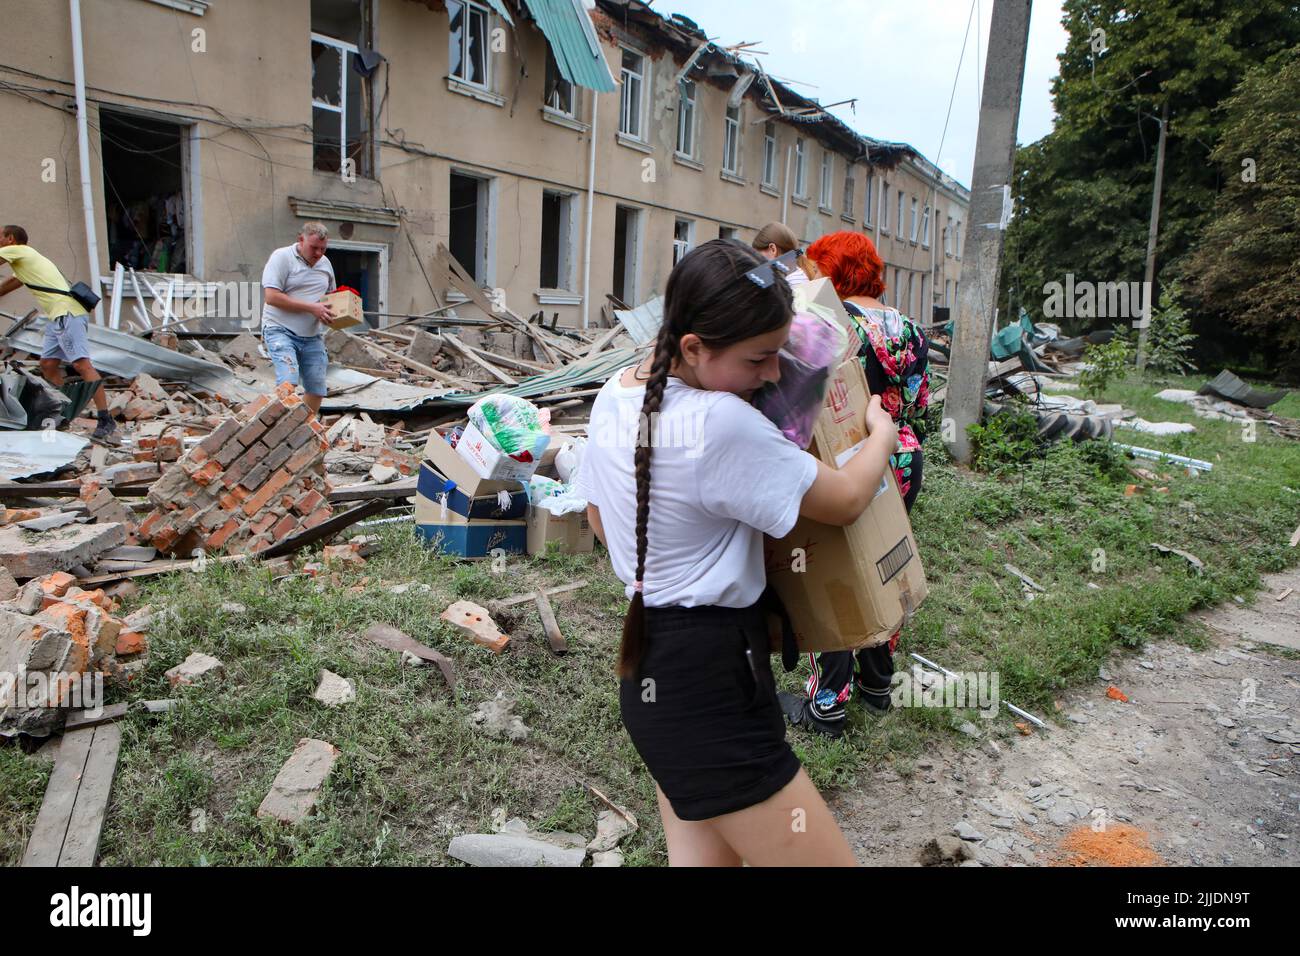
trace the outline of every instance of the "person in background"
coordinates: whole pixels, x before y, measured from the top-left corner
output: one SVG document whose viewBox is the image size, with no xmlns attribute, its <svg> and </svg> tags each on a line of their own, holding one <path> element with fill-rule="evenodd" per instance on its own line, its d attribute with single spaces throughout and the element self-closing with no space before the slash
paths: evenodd
<svg viewBox="0 0 1300 956">
<path fill-rule="evenodd" d="M 50 290 L 69 289 L 71 285 L 52 262 L 29 245 L 27 231 L 19 225 L 4 225 L 0 230 L 0 259 L 9 264 L 15 274 L 0 284 L 0 297 L 26 285 L 46 318 L 40 366 L 43 377 L 56 388 L 64 384 L 63 364 L 68 364 L 87 382 L 102 381 L 91 360 L 88 339 L 89 314 L 73 296 Z M 103 441 L 117 429 L 107 409 L 106 391 L 102 383 L 94 392 L 92 399 L 97 412 L 97 424 L 92 437 Z"/>
<path fill-rule="evenodd" d="M 793 250 L 797 252 L 796 268 L 786 276 L 788 285 L 794 287 L 818 277 L 815 263 L 810 260 L 800 248 L 800 244 L 791 229 L 783 223 L 773 221 L 768 223 L 758 231 L 751 244 L 753 248 L 768 259 L 774 259 Z"/>
<path fill-rule="evenodd" d="M 277 386 L 286 382 L 304 387 L 304 403 L 317 415 L 326 390 L 328 355 L 323 341 L 324 327 L 334 325 L 330 309 L 321 299 L 336 288 L 334 272 L 327 256 L 328 230 L 321 222 L 307 222 L 302 227 L 296 243 L 276 249 L 267 260 L 262 279 L 264 302 L 262 321 L 262 337 L 275 371 Z"/>
<path fill-rule="evenodd" d="M 909 513 L 922 485 L 924 415 L 929 403 L 928 343 L 917 322 L 878 301 L 885 290 L 884 265 L 871 240 L 860 233 L 841 231 L 818 238 L 806 252 L 822 275 L 828 277 L 853 320 L 860 346 L 858 351 L 872 396 L 878 396 L 897 426 L 898 442 L 890 462 Z M 900 636 L 896 632 L 887 643 L 851 652 L 826 652 L 811 658 L 812 674 L 806 686 L 807 697 L 782 693 L 782 707 L 790 721 L 836 738 L 842 734 L 847 718 L 847 705 L 856 684 L 860 699 L 872 712 L 883 713 L 890 709 L 895 650 Z"/>
</svg>

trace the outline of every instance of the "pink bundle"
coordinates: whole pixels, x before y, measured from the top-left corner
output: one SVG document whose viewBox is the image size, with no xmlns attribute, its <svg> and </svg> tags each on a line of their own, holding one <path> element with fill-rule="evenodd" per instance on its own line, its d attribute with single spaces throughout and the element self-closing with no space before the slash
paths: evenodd
<svg viewBox="0 0 1300 956">
<path fill-rule="evenodd" d="M 765 388 L 755 396 L 754 405 L 777 425 L 785 436 L 805 450 L 812 440 L 814 426 L 823 404 L 831 371 L 845 350 L 847 338 L 843 329 L 835 321 L 807 312 L 795 312 L 788 342 L 778 355 L 781 377 L 779 382 Z"/>
</svg>

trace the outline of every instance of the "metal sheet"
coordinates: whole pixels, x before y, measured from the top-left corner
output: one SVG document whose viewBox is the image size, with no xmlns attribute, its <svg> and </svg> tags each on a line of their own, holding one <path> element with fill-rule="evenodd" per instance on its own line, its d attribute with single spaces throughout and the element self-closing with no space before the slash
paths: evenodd
<svg viewBox="0 0 1300 956">
<path fill-rule="evenodd" d="M 244 402 L 254 397 L 225 366 L 158 346 L 136 336 L 97 325 L 91 321 L 87 329 L 92 361 L 97 370 L 130 379 L 144 372 L 160 379 L 188 382 L 231 401 Z M 39 356 L 43 346 L 43 330 L 46 319 L 41 318 L 8 339 L 9 345 Z"/>
<path fill-rule="evenodd" d="M 616 88 L 615 81 L 604 55 L 587 11 L 579 0 L 523 0 L 547 40 L 561 75 L 571 83 L 598 92 L 613 92 Z"/>
<path fill-rule="evenodd" d="M 614 315 L 637 346 L 650 344 L 657 336 L 663 321 L 663 298 L 657 296 L 631 310 L 615 310 Z"/>
<path fill-rule="evenodd" d="M 430 399 L 435 406 L 469 406 L 486 395 L 504 394 L 527 398 L 559 393 L 595 383 L 602 383 L 618 370 L 636 362 L 646 349 L 636 347 L 601 352 L 597 356 L 522 380 L 514 387 L 502 387 L 476 392 L 453 392 Z"/>
<path fill-rule="evenodd" d="M 53 430 L 37 431 L 10 431 L 0 432 L 0 480 L 11 480 L 49 473 L 70 465 L 81 451 L 89 444 L 89 440 L 83 437 Z"/>
</svg>

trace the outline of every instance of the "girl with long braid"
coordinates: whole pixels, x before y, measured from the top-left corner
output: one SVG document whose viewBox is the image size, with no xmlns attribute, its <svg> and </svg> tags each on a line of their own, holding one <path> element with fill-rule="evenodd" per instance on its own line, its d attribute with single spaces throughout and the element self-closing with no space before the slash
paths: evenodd
<svg viewBox="0 0 1300 956">
<path fill-rule="evenodd" d="M 714 240 L 689 252 L 672 271 L 666 287 L 663 322 L 650 357 L 610 378 L 595 400 L 578 488 L 589 503 L 588 516 L 630 598 L 619 659 L 621 717 L 631 739 L 654 779 L 671 865 L 854 865 L 851 848 L 788 744 L 770 662 L 768 629 L 762 601 L 766 586 L 762 535 L 784 536 L 801 514 L 833 526 L 850 524 L 867 508 L 898 440 L 892 419 L 874 398 L 864 417 L 869 436 L 860 452 L 836 471 L 795 446 L 749 402 L 757 390 L 779 379 L 778 352 L 789 336 L 793 298 L 779 265 L 733 240 Z"/>
</svg>

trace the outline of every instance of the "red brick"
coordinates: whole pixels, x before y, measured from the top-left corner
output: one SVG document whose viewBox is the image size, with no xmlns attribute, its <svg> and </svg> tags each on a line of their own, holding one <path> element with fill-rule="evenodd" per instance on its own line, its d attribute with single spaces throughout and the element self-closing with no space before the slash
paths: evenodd
<svg viewBox="0 0 1300 956">
<path fill-rule="evenodd" d="M 173 526 L 169 524 L 163 526 L 151 536 L 150 541 L 158 550 L 167 551 L 172 547 L 180 536 L 180 532 Z"/>
<path fill-rule="evenodd" d="M 285 470 L 295 474 L 316 460 L 321 453 L 314 443 L 309 443 L 297 451 L 283 466 Z"/>
<path fill-rule="evenodd" d="M 244 446 L 234 439 L 228 441 L 214 454 L 213 459 L 220 463 L 223 467 L 227 467 L 235 461 L 244 451 Z"/>
<path fill-rule="evenodd" d="M 219 476 L 222 474 L 221 465 L 215 461 L 211 461 L 191 474 L 192 479 L 200 485 L 207 486 Z"/>
<path fill-rule="evenodd" d="M 232 517 L 219 529 L 206 539 L 206 545 L 208 549 L 215 550 L 221 548 L 241 527 L 238 520 Z"/>
<path fill-rule="evenodd" d="M 306 406 L 301 404 L 296 407 L 289 409 L 267 433 L 263 440 L 268 446 L 273 447 L 282 442 L 301 424 L 306 421 L 310 413 Z"/>
<path fill-rule="evenodd" d="M 328 505 L 323 505 L 310 515 L 303 519 L 303 527 L 307 529 L 313 528 L 320 524 L 331 517 L 331 511 Z"/>
<path fill-rule="evenodd" d="M 282 466 L 292 454 L 292 449 L 289 448 L 287 444 L 281 442 L 277 445 L 273 446 L 271 451 L 263 463 L 272 469 Z"/>
<path fill-rule="evenodd" d="M 137 530 L 138 535 L 142 538 L 148 538 L 157 530 L 164 518 L 163 514 L 157 510 L 142 521 Z"/>
<path fill-rule="evenodd" d="M 269 429 L 284 415 L 287 409 L 283 402 L 278 399 L 268 404 L 257 416 L 255 419 Z"/>
<path fill-rule="evenodd" d="M 228 492 L 221 495 L 219 499 L 219 504 L 222 509 L 226 511 L 233 511 L 239 508 L 240 502 L 230 493 Z"/>
<path fill-rule="evenodd" d="M 242 427 L 235 437 L 235 441 L 239 444 L 245 447 L 249 446 L 264 434 L 266 430 L 266 425 L 256 418 L 254 418 Z"/>
<path fill-rule="evenodd" d="M 293 507 L 299 514 L 306 516 L 325 502 L 325 499 L 320 493 L 313 489 L 305 493 L 294 502 Z"/>
<path fill-rule="evenodd" d="M 147 648 L 147 639 L 143 633 L 134 631 L 120 631 L 116 639 L 115 653 L 120 656 L 132 655 L 144 652 Z"/>
<path fill-rule="evenodd" d="M 247 526 L 251 533 L 255 535 L 262 534 L 270 530 L 281 517 L 273 511 L 265 511 L 255 519 L 249 521 Z"/>
<path fill-rule="evenodd" d="M 295 449 L 299 447 L 316 435 L 316 431 L 312 428 L 310 422 L 304 422 L 292 431 L 287 438 L 286 441 L 290 448 Z"/>
<path fill-rule="evenodd" d="M 272 394 L 263 394 L 241 408 L 240 413 L 244 421 L 250 420 L 258 415 L 274 398 Z"/>
<path fill-rule="evenodd" d="M 253 493 L 248 490 L 237 486 L 231 490 L 230 494 L 239 503 L 236 507 L 242 507 L 242 503 Z"/>
<path fill-rule="evenodd" d="M 251 490 L 259 489 L 269 478 L 274 469 L 268 463 L 264 461 L 248 472 L 240 481 L 240 485 Z"/>
<path fill-rule="evenodd" d="M 277 541 L 281 541 L 289 537 L 298 529 L 299 525 L 298 519 L 291 515 L 285 515 L 271 530 L 272 538 Z"/>
<path fill-rule="evenodd" d="M 246 514 L 251 516 L 263 507 L 287 484 L 292 480 L 293 475 L 289 472 L 282 469 L 273 474 L 257 493 L 253 495 L 244 502 L 243 509 Z"/>
<path fill-rule="evenodd" d="M 226 419 L 197 446 L 208 455 L 214 455 L 225 446 L 227 442 L 237 434 L 241 427 L 238 419 L 232 417 Z"/>
</svg>

